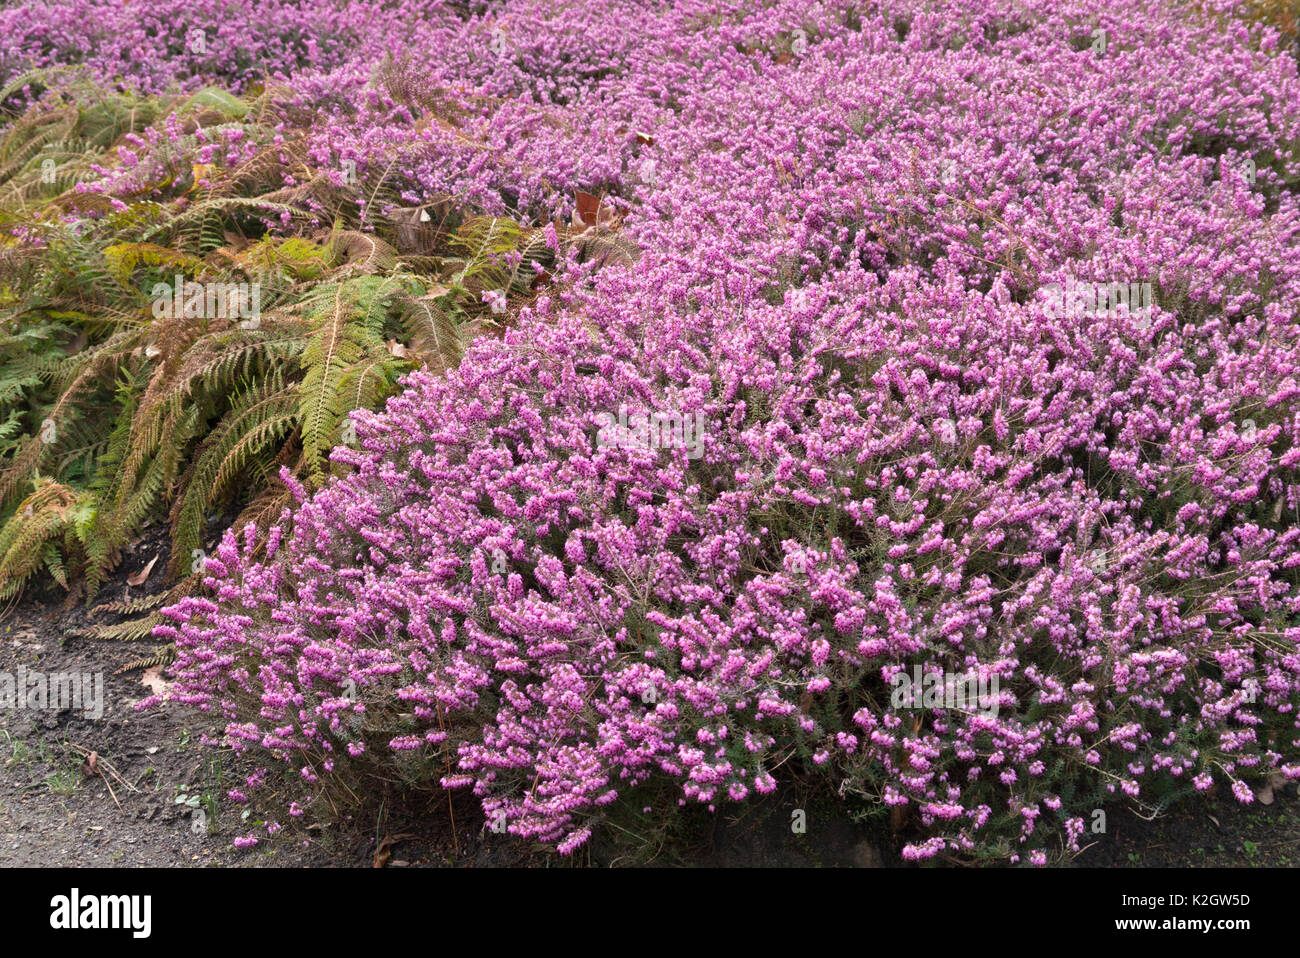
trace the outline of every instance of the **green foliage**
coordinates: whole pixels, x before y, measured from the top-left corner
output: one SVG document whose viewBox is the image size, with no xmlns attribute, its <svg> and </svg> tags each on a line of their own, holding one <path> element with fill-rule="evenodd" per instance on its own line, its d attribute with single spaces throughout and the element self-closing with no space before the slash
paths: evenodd
<svg viewBox="0 0 1300 958">
<path fill-rule="evenodd" d="M 425 211 L 401 208 L 387 172 L 345 187 L 307 162 L 301 129 L 274 89 L 246 102 L 213 87 L 188 97 L 141 98 L 73 84 L 12 119 L 0 144 L 0 599 L 13 599 L 32 577 L 46 576 L 68 589 L 84 580 L 89 602 L 141 527 L 165 515 L 172 542 L 168 576 L 182 592 L 196 584 L 189 565 L 214 513 L 238 512 L 237 523 L 273 521 L 289 501 L 277 472 L 287 466 L 310 490 L 330 478 L 330 448 L 348 440 L 348 412 L 382 405 L 405 372 L 427 365 L 442 370 L 458 363 L 467 336 L 496 324 L 482 294 L 499 290 L 515 305 L 531 297 L 542 266 L 556 262 L 540 231 L 502 217 L 444 216 L 437 229 L 424 229 Z M 239 164 L 194 162 L 201 138 L 232 130 L 261 149 Z M 136 169 L 120 171 L 118 150 L 129 133 L 151 144 Z M 146 616 L 102 628 L 103 635 L 143 639 L 154 619 Z M 223 290 L 241 290 L 260 310 L 224 308 Z M 176 282 L 201 284 L 197 300 L 185 286 L 178 305 L 172 294 Z M 171 134 L 145 137 L 170 117 Z M 109 609 L 133 617 L 149 609 Z"/>
</svg>

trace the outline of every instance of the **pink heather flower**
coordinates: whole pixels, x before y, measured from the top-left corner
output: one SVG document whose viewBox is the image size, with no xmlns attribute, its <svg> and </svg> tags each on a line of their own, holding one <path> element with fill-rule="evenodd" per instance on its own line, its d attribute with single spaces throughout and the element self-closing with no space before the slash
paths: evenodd
<svg viewBox="0 0 1300 958">
<path fill-rule="evenodd" d="M 1092 809 L 1045 797 L 1104 779 L 1109 794 L 1148 795 L 1201 768 L 1254 777 L 1285 765 L 1300 705 L 1300 500 L 1300 200 L 1288 186 L 1300 116 L 1294 57 L 1260 32 L 1178 4 L 1119 0 L 1106 11 L 1126 32 L 1106 57 L 1080 53 L 1067 25 L 1096 18 L 1089 4 L 1020 5 L 992 30 L 971 4 L 931 10 L 900 0 L 909 34 L 868 15 L 850 25 L 805 0 L 747 11 L 744 22 L 703 23 L 692 5 L 502 0 L 488 21 L 440 4 L 272 0 L 223 4 L 222 32 L 249 40 L 193 53 L 163 24 L 165 56 L 138 56 L 139 23 L 156 21 L 141 0 L 75 0 L 0 9 L 0 73 L 67 62 L 139 91 L 245 88 L 273 63 L 292 108 L 274 131 L 245 122 L 238 163 L 303 149 L 309 170 L 381 171 L 403 205 L 449 204 L 454 222 L 507 217 L 530 238 L 464 279 L 495 315 L 520 304 L 510 326 L 471 344 L 456 369 L 412 372 L 381 411 L 352 413 L 359 441 L 334 450 L 335 477 L 317 489 L 287 477 L 293 507 L 268 534 L 230 530 L 206 568 L 204 591 L 168 608 L 157 634 L 177 647 L 170 700 L 222 717 L 226 744 L 302 771 L 287 789 L 299 803 L 355 773 L 362 741 L 347 723 L 366 715 L 365 762 L 429 788 L 468 788 L 517 835 L 572 853 L 631 785 L 664 789 L 658 813 L 774 792 L 778 775 L 810 774 L 828 794 L 874 795 L 921 812 L 908 860 L 1030 845 L 1039 802 L 1070 824 Z M 174 117 L 137 132 L 78 188 L 123 211 L 236 143 L 209 128 L 207 145 Z M 435 95 L 457 124 L 432 123 L 371 80 L 396 35 L 409 56 L 412 101 Z M 992 684 L 997 708 L 930 701 L 923 681 L 956 671 Z M 275 208 L 260 219 L 271 240 L 329 228 Z M 388 199 L 360 190 L 361 230 L 382 230 Z M 809 34 L 796 61 L 779 56 L 796 22 Z M 916 679 L 915 702 L 894 702 L 893 676 Z M 350 676 L 362 701 L 341 711 L 337 695 Z M 533 256 L 550 264 L 538 284 L 519 266 Z M 495 25 L 511 40 L 508 56 L 489 50 Z M 44 243 L 36 230 L 14 230 L 13 242 Z"/>
<path fill-rule="evenodd" d="M 590 838 L 591 834 L 589 829 L 583 828 L 572 833 L 557 846 L 557 851 L 562 855 L 567 855 L 573 852 Z"/>
<path fill-rule="evenodd" d="M 507 308 L 507 300 L 504 291 L 499 289 L 483 291 L 482 300 L 490 306 L 492 313 L 496 314 L 500 314 L 505 312 Z"/>
</svg>

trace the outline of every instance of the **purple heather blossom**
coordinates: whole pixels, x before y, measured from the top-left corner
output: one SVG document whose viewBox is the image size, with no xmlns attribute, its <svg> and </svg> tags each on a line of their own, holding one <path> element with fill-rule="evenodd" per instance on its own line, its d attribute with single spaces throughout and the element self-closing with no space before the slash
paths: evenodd
<svg viewBox="0 0 1300 958">
<path fill-rule="evenodd" d="M 919 810 L 908 861 L 995 847 L 1012 863 L 1078 847 L 1098 792 L 1139 802 L 1185 780 L 1206 791 L 1222 773 L 1243 802 L 1256 775 L 1300 776 L 1300 228 L 1294 146 L 1300 139 L 1300 76 L 1274 30 L 1236 20 L 1232 3 L 1063 2 L 890 2 L 891 22 L 810 0 L 719 13 L 716 5 L 507 1 L 472 16 L 447 3 L 177 2 L 168 22 L 139 1 L 81 0 L 0 10 L 0 75 L 65 62 L 145 90 L 248 85 L 271 73 L 314 121 L 306 148 L 320 169 L 382 170 L 411 205 L 455 199 L 460 214 L 507 214 L 548 230 L 574 216 L 577 190 L 610 196 L 643 254 L 633 267 L 560 264 L 553 289 L 446 375 L 415 372 L 381 413 L 354 412 L 358 443 L 333 452 L 343 475 L 310 497 L 288 478 L 298 505 L 266 537 L 231 529 L 206 565 L 208 593 L 179 601 L 157 635 L 177 642 L 172 700 L 221 715 L 230 747 L 297 769 L 296 809 L 363 763 L 389 764 L 430 787 L 469 788 L 510 833 L 574 851 L 615 803 L 674 789 L 657 815 L 771 794 L 788 756 L 832 789 Z M 178 129 L 141 130 L 87 189 L 127 199 L 205 158 L 238 163 L 280 144 L 227 137 L 177 150 Z M 621 408 L 703 417 L 702 457 L 668 445 L 598 443 L 599 415 Z M 913 672 L 996 680 L 996 708 L 894 707 L 890 679 Z M 429 124 L 371 77 L 386 53 L 459 121 Z M 1151 310 L 1132 309 L 1131 285 L 1151 284 Z M 1087 49 L 1094 24 L 1111 36 L 1103 57 Z M 1059 309 L 1051 290 L 1083 298 Z"/>
</svg>

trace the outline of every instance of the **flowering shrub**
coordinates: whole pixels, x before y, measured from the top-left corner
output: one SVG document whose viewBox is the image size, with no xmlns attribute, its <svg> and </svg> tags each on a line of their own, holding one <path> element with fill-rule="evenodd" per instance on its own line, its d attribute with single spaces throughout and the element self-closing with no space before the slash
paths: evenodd
<svg viewBox="0 0 1300 958">
<path fill-rule="evenodd" d="M 1092 809 L 1112 796 L 1153 806 L 1220 782 L 1244 802 L 1267 777 L 1298 778 L 1296 712 L 1300 699 L 1300 275 L 1294 146 L 1300 136 L 1300 80 L 1276 30 L 1236 21 L 1228 4 L 1050 3 L 856 6 L 787 0 L 753 11 L 692 3 L 639 9 L 639 32 L 598 43 L 582 31 L 609 8 L 576 4 L 562 16 L 514 2 L 448 26 L 447 54 L 399 100 L 363 81 L 359 61 L 297 84 L 307 100 L 333 88 L 340 108 L 322 117 L 320 149 L 401 166 L 415 203 L 481 185 L 481 201 L 562 214 L 566 189 L 604 184 L 631 208 L 627 222 L 645 253 L 635 267 L 591 273 L 571 262 L 563 294 L 544 295 L 501 340 L 479 341 L 446 377 L 414 372 L 381 414 L 355 413 L 358 447 L 333 452 L 352 472 L 299 502 L 265 540 L 231 531 L 207 566 L 209 592 L 169 609 L 178 655 L 173 699 L 224 714 L 230 742 L 301 769 L 295 816 L 326 788 L 399 774 L 414 785 L 472 788 L 491 821 L 569 853 L 587 840 L 611 805 L 669 783 L 678 801 L 716 807 L 771 790 L 797 764 L 854 808 L 908 811 L 906 857 L 983 856 L 1036 863 L 1080 845 Z M 997 688 L 996 709 L 915 708 L 892 695 L 896 674 L 971 674 Z M 650 441 L 599 438 L 623 409 L 648 422 L 702 423 L 698 443 Z M 1151 304 L 1096 305 L 1097 290 L 1151 286 Z M 433 96 L 460 111 L 454 130 L 416 114 Z M 1090 289 L 1093 302 L 1062 308 L 1060 290 Z M 505 23 L 527 47 L 491 46 Z"/>
<path fill-rule="evenodd" d="M 85 64 L 108 80 L 117 80 L 140 89 L 158 91 L 173 85 L 194 86 L 204 79 L 224 79 L 237 86 L 271 77 L 336 68 L 355 57 L 359 49 L 373 54 L 386 39 L 395 44 L 410 33 L 410 23 L 427 30 L 454 17 L 442 11 L 446 4 L 403 0 L 352 5 L 332 0 L 186 0 L 160 5 L 137 0 L 76 0 L 68 4 L 20 3 L 0 12 L 0 74 L 51 66 Z"/>
</svg>

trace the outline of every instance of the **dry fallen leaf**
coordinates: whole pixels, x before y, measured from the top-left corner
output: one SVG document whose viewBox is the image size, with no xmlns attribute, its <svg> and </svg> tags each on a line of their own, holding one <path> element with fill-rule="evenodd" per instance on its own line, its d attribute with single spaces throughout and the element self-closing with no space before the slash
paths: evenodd
<svg viewBox="0 0 1300 958">
<path fill-rule="evenodd" d="M 141 570 L 127 579 L 128 586 L 140 586 L 147 580 L 154 566 L 158 560 L 159 556 L 157 553 Z"/>
<path fill-rule="evenodd" d="M 148 688 L 153 695 L 161 695 L 167 692 L 171 687 L 171 683 L 162 678 L 162 672 L 163 666 L 159 665 L 145 670 L 141 680 L 141 684 Z"/>
<path fill-rule="evenodd" d="M 228 230 L 223 230 L 223 236 L 226 241 L 227 247 L 237 253 L 251 245 L 248 239 L 241 234 Z"/>
<path fill-rule="evenodd" d="M 599 197 L 578 190 L 575 194 L 578 218 L 582 224 L 595 226 L 601 201 Z"/>
<path fill-rule="evenodd" d="M 1281 772 L 1275 770 L 1269 774 L 1263 785 L 1254 790 L 1256 797 L 1264 806 L 1273 804 L 1275 790 L 1283 788 L 1286 783 L 1286 776 Z"/>
<path fill-rule="evenodd" d="M 577 190 L 575 196 L 577 207 L 575 225 L 593 226 L 598 225 L 612 225 L 618 221 L 618 213 L 614 206 L 603 198 Z"/>
<path fill-rule="evenodd" d="M 386 344 L 388 350 L 393 357 L 403 358 L 408 355 L 407 347 L 393 339 L 389 339 Z"/>
<path fill-rule="evenodd" d="M 374 857 L 374 868 L 384 868 L 391 856 L 391 846 L 402 840 L 413 837 L 413 833 L 402 833 L 395 835 L 386 836 L 378 843 Z"/>
<path fill-rule="evenodd" d="M 70 356 L 74 355 L 82 351 L 88 343 L 88 333 L 83 330 L 65 349 L 65 355 Z"/>
</svg>

